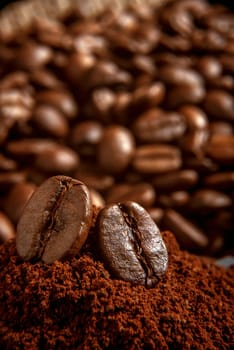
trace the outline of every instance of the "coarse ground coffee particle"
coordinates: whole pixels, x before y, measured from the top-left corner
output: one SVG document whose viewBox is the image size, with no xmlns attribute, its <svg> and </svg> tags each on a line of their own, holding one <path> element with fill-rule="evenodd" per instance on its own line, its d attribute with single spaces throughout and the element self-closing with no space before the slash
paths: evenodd
<svg viewBox="0 0 234 350">
<path fill-rule="evenodd" d="M 101 262 L 90 253 L 90 245 L 87 244 L 80 256 L 57 261 L 50 265 L 39 263 L 22 262 L 17 255 L 14 241 L 0 246 L 0 349 L 9 349 L 124 349 L 232 349 L 234 345 L 234 325 L 233 314 L 234 286 L 234 268 L 226 269 L 216 266 L 211 258 L 201 258 L 180 249 L 173 235 L 169 232 L 164 232 L 163 237 L 169 252 L 169 267 L 166 274 L 154 288 L 148 289 L 142 286 L 133 286 L 128 282 L 113 280 Z"/>
</svg>

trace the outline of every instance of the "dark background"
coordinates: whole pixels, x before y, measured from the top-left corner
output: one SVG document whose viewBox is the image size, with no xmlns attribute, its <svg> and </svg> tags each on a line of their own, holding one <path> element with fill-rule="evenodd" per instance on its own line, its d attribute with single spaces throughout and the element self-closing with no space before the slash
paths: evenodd
<svg viewBox="0 0 234 350">
<path fill-rule="evenodd" d="M 234 1 L 230 0 L 210 0 L 211 3 L 222 3 L 231 8 L 234 9 Z M 6 0 L 0 0 L 0 9 L 1 9 L 7 5 L 8 3 L 17 2 L 17 0 L 12 1 Z M 50 0 L 46 0 L 48 1 Z"/>
</svg>

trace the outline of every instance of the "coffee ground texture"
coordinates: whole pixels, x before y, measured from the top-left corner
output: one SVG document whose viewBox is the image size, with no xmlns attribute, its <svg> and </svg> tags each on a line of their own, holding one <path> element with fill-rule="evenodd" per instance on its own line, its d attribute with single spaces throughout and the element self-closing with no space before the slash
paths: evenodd
<svg viewBox="0 0 234 350">
<path fill-rule="evenodd" d="M 113 349 L 232 349 L 234 345 L 234 328 L 233 311 L 234 289 L 234 267 L 226 269 L 215 265 L 213 259 L 198 257 L 180 249 L 173 235 L 167 231 L 162 234 L 169 253 L 169 266 L 167 272 L 154 288 L 147 289 L 143 286 L 134 286 L 127 282 L 113 279 L 101 261 L 92 253 L 88 242 L 79 256 L 71 257 L 51 264 L 23 262 L 17 255 L 14 241 L 0 245 L 0 349 L 7 349 Z"/>
</svg>

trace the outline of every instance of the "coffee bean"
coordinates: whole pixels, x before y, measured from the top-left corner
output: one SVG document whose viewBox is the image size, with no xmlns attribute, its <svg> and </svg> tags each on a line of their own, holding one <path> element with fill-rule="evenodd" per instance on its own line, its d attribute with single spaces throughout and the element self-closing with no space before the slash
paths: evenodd
<svg viewBox="0 0 234 350">
<path fill-rule="evenodd" d="M 161 173 L 176 170 L 180 168 L 182 162 L 180 153 L 179 149 L 173 146 L 167 145 L 157 144 L 153 144 L 147 145 L 137 147 L 135 153 L 132 163 L 133 167 L 139 172 L 144 174 L 148 174 Z"/>
<path fill-rule="evenodd" d="M 203 211 L 210 210 L 215 210 L 230 207 L 232 203 L 231 198 L 227 195 L 221 192 L 209 189 L 201 189 L 199 190 L 198 190 L 192 194 L 191 199 L 189 205 L 193 210 L 199 210 L 205 212 Z"/>
<path fill-rule="evenodd" d="M 18 183 L 13 186 L 10 191 L 6 198 L 4 205 L 4 211 L 6 212 L 8 216 L 14 224 L 18 224 L 17 223 L 23 211 L 24 207 L 36 188 L 35 184 L 31 183 L 23 182 L 22 183 Z"/>
<path fill-rule="evenodd" d="M 206 151 L 207 155 L 211 157 L 214 160 L 221 164 L 233 164 L 234 160 L 234 136 L 232 135 L 214 135 L 210 140 L 208 144 L 207 143 Z"/>
<path fill-rule="evenodd" d="M 88 157 L 97 155 L 96 154 L 96 148 L 100 141 L 102 137 L 104 128 L 103 127 L 101 123 L 94 121 L 85 121 L 79 123 L 74 126 L 74 128 L 71 133 L 71 143 L 72 147 L 76 149 L 79 153 L 79 154 Z"/>
<path fill-rule="evenodd" d="M 215 57 L 209 56 L 203 56 L 205 57 L 201 57 L 197 62 L 196 67 L 200 73 L 205 79 L 210 79 L 208 80 L 215 78 L 220 77 L 220 76 L 222 72 L 222 66 L 220 62 Z"/>
<path fill-rule="evenodd" d="M 180 170 L 167 173 L 160 175 L 155 176 L 153 180 L 152 181 L 157 191 L 162 191 L 166 192 L 180 190 L 186 190 L 190 188 L 192 188 L 197 184 L 199 177 L 198 173 L 194 170 L 193 169 L 189 169 L 187 170 Z"/>
<path fill-rule="evenodd" d="M 105 129 L 101 140 L 98 146 L 97 154 L 98 158 L 98 162 L 102 169 L 111 173 L 117 173 L 123 171 L 129 164 L 133 154 L 135 146 L 134 144 L 134 140 L 132 135 L 126 128 L 122 127 L 115 125 L 117 126 L 111 126 Z"/>
<path fill-rule="evenodd" d="M 92 216 L 91 202 L 89 192 L 86 186 L 81 182 L 65 176 L 56 176 L 48 179 L 35 191 L 25 207 L 17 227 L 16 244 L 18 253 L 23 260 L 41 260 L 46 263 L 51 263 L 67 254 L 78 253 L 85 241 L 91 224 Z"/>
<path fill-rule="evenodd" d="M 166 103 L 167 107 L 172 108 L 170 109 L 176 108 L 184 104 L 197 104 L 201 102 L 205 96 L 205 91 L 204 87 L 200 84 L 195 84 L 191 85 L 181 84 L 168 90 L 167 96 L 166 99 Z"/>
<path fill-rule="evenodd" d="M 133 125 L 133 130 L 136 136 L 140 141 L 150 143 L 157 142 L 155 143 L 165 142 L 169 142 L 179 138 L 184 134 L 186 126 L 183 116 L 177 113 L 170 112 L 166 113 L 159 109 L 151 109 L 146 112 L 137 118 Z"/>
<path fill-rule="evenodd" d="M 75 170 L 78 166 L 79 162 L 79 158 L 78 154 L 68 147 L 57 144 L 55 147 L 41 151 L 39 155 L 36 157 L 34 165 L 38 169 L 48 173 L 56 174 L 61 173 L 68 174 Z"/>
<path fill-rule="evenodd" d="M 142 206 L 146 208 L 152 206 L 155 200 L 156 196 L 154 189 L 149 183 L 137 183 L 133 184 L 125 183 L 120 183 L 122 184 L 117 184 L 112 187 L 108 192 L 106 196 L 106 202 L 109 203 L 115 203 L 128 201 L 132 201 L 136 202 Z"/>
<path fill-rule="evenodd" d="M 227 171 L 227 172 L 216 173 L 208 176 L 204 178 L 204 184 L 209 187 L 216 189 L 223 190 L 233 190 L 234 188 L 234 171 L 230 172 Z"/>
<path fill-rule="evenodd" d="M 15 230 L 13 225 L 7 216 L 2 212 L 0 212 L 0 244 L 8 241 L 15 238 Z"/>
<path fill-rule="evenodd" d="M 32 120 L 34 123 L 36 128 L 38 128 L 43 134 L 47 134 L 53 136 L 51 137 L 60 138 L 64 138 L 67 136 L 69 129 L 67 121 L 62 113 L 58 110 L 48 105 L 41 105 L 36 108 L 35 108 Z"/>
<path fill-rule="evenodd" d="M 208 91 L 206 96 L 204 100 L 204 107 L 207 113 L 212 117 L 220 119 L 221 118 L 225 119 L 228 121 L 233 121 L 234 119 L 234 99 L 232 95 L 224 91 L 220 90 L 210 90 L 212 91 Z"/>
<path fill-rule="evenodd" d="M 202 84 L 202 79 L 200 75 L 194 70 L 171 65 L 166 65 L 162 67 L 161 66 L 159 73 L 159 78 L 167 84 L 180 85 L 197 86 Z"/>
<path fill-rule="evenodd" d="M 73 119 L 77 117 L 78 115 L 78 106 L 71 94 L 70 94 L 65 90 L 44 90 L 46 91 L 42 91 L 37 94 L 37 102 L 40 103 L 50 105 L 56 108 L 62 113 L 69 119 Z"/>
<path fill-rule="evenodd" d="M 90 196 L 92 205 L 99 209 L 104 207 L 105 205 L 105 201 L 101 195 L 100 193 L 93 189 L 89 189 Z"/>
<path fill-rule="evenodd" d="M 184 247 L 191 250 L 202 249 L 206 248 L 208 243 L 208 239 L 202 231 L 191 222 L 177 212 L 171 209 L 167 209 L 164 213 L 163 220 L 163 224 L 165 229 L 171 230 L 175 235 L 179 243 Z"/>
<path fill-rule="evenodd" d="M 39 45 L 34 42 L 27 42 L 26 44 L 19 49 L 17 53 L 17 57 L 16 64 L 19 68 L 27 70 L 33 70 L 41 67 L 48 63 L 51 60 L 52 56 L 52 52 L 50 48 L 46 46 Z"/>
<path fill-rule="evenodd" d="M 115 277 L 137 284 L 141 284 L 150 287 L 154 286 L 158 280 L 158 278 L 166 272 L 168 263 L 168 257 L 166 248 L 161 236 L 158 228 L 149 215 L 141 206 L 133 202 L 127 202 L 108 206 L 99 212 L 98 221 L 98 238 L 100 250 L 107 267 L 112 272 Z"/>
</svg>

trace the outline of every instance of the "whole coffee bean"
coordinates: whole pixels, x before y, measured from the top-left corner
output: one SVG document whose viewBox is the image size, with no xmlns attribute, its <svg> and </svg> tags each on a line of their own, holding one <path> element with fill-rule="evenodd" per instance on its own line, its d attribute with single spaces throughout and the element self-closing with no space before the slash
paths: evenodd
<svg viewBox="0 0 234 350">
<path fill-rule="evenodd" d="M 148 145 L 145 145 L 137 147 L 135 153 L 132 163 L 133 167 L 139 172 L 145 174 L 153 174 L 167 172 L 179 169 L 182 163 L 180 151 L 177 147 L 168 145 L 156 144 L 152 144 Z"/>
<path fill-rule="evenodd" d="M 197 61 L 196 68 L 202 76 L 206 79 L 211 79 L 219 77 L 222 73 L 222 66 L 219 60 L 218 61 L 215 57 L 209 56 L 206 56 L 202 57 Z"/>
<path fill-rule="evenodd" d="M 190 197 L 189 193 L 185 191 L 175 191 L 168 194 L 162 194 L 159 196 L 158 197 L 157 201 L 157 205 L 161 206 L 164 208 L 170 208 L 179 209 L 183 208 L 189 203 Z"/>
<path fill-rule="evenodd" d="M 205 91 L 204 87 L 200 84 L 198 84 L 190 85 L 182 84 L 180 85 L 172 88 L 167 92 L 165 105 L 166 104 L 167 108 L 172 108 L 170 109 L 176 108 L 184 104 L 195 104 L 200 103 L 203 99 L 205 95 Z"/>
<path fill-rule="evenodd" d="M 196 85 L 201 85 L 202 81 L 202 79 L 200 75 L 194 70 L 177 66 L 173 65 L 166 65 L 161 67 L 160 66 L 159 77 L 159 78 L 167 84 L 178 85 L 183 85 L 181 84 L 192 86 Z"/>
<path fill-rule="evenodd" d="M 193 169 L 189 169 L 187 170 L 180 170 L 167 173 L 160 175 L 155 176 L 152 181 L 157 191 L 163 192 L 187 190 L 195 186 L 198 181 L 199 177 L 198 173 L 194 170 Z"/>
<path fill-rule="evenodd" d="M 209 189 L 200 189 L 193 193 L 190 200 L 189 207 L 193 209 L 195 211 L 201 211 L 203 212 L 207 210 L 215 210 L 224 208 L 229 207 L 231 206 L 232 202 L 231 198 L 227 195 L 221 192 Z"/>
<path fill-rule="evenodd" d="M 0 173 L 0 192 L 5 192 L 11 189 L 13 185 L 17 184 L 18 183 L 24 182 L 26 177 L 26 173 L 21 171 L 9 171 Z"/>
<path fill-rule="evenodd" d="M 94 121 L 85 121 L 76 124 L 71 132 L 71 143 L 72 147 L 78 151 L 81 156 L 85 156 L 87 157 L 96 155 L 96 150 L 97 146 L 101 139 L 103 134 L 103 129 L 104 129 L 101 123 Z"/>
<path fill-rule="evenodd" d="M 234 128 L 232 124 L 228 122 L 222 121 L 211 121 L 209 124 L 209 128 L 210 136 L 211 138 L 216 135 L 230 135 L 234 134 Z"/>
<path fill-rule="evenodd" d="M 233 165 L 234 161 L 234 136 L 232 135 L 214 135 L 209 141 L 206 147 L 206 154 L 214 160 L 220 164 L 228 164 Z"/>
<path fill-rule="evenodd" d="M 145 183 L 141 182 L 143 183 L 137 183 L 133 184 L 127 183 L 123 183 L 114 185 L 108 192 L 106 196 L 106 202 L 109 203 L 115 203 L 128 201 L 132 201 L 136 202 L 142 206 L 146 208 L 152 206 L 155 200 L 156 196 L 154 188 L 149 183 Z"/>
<path fill-rule="evenodd" d="M 26 182 L 21 182 L 23 183 L 18 183 L 13 186 L 6 198 L 4 205 L 4 210 L 15 225 L 18 221 L 23 211 L 24 207 L 36 188 L 35 184 Z"/>
<path fill-rule="evenodd" d="M 38 155 L 42 152 L 49 149 L 56 147 L 56 143 L 51 139 L 37 138 L 20 138 L 22 139 L 9 141 L 6 146 L 6 148 L 7 152 L 18 160 L 31 158 L 33 156 Z"/>
<path fill-rule="evenodd" d="M 105 205 L 105 201 L 101 195 L 100 193 L 93 189 L 89 189 L 90 196 L 92 205 L 99 209 L 104 207 Z"/>
<path fill-rule="evenodd" d="M 18 253 L 22 259 L 27 260 L 33 259 L 36 260 L 41 260 L 46 263 L 51 263 L 67 254 L 74 254 L 79 252 L 87 237 L 91 225 L 92 215 L 92 207 L 89 192 L 86 186 L 81 182 L 65 176 L 56 176 L 48 179 L 35 191 L 25 207 L 22 215 L 17 226 L 16 245 Z"/>
<path fill-rule="evenodd" d="M 40 103 L 50 105 L 56 108 L 62 113 L 69 119 L 73 119 L 77 117 L 78 115 L 78 106 L 71 94 L 64 90 L 45 90 L 47 91 L 42 91 L 37 94 L 37 102 Z"/>
<path fill-rule="evenodd" d="M 0 244 L 6 242 L 11 239 L 14 239 L 15 237 L 15 230 L 13 225 L 7 216 L 2 212 L 0 212 Z"/>
<path fill-rule="evenodd" d="M 209 187 L 218 190 L 216 189 L 223 190 L 234 190 L 234 171 L 229 171 L 231 172 L 225 171 L 227 172 L 220 172 L 213 174 L 210 175 L 204 178 L 204 184 Z"/>
<path fill-rule="evenodd" d="M 139 116 L 136 120 L 133 125 L 133 130 L 138 140 L 148 143 L 152 143 L 169 142 L 179 138 L 184 134 L 186 126 L 183 116 L 177 113 L 171 112 L 167 112 L 167 113 L 162 110 L 154 108 L 148 111 Z"/>
<path fill-rule="evenodd" d="M 49 47 L 41 45 L 39 45 L 33 42 L 26 42 L 17 52 L 16 65 L 22 69 L 28 70 L 32 70 L 37 69 L 43 66 L 49 62 L 51 60 L 52 56 L 52 51 Z"/>
<path fill-rule="evenodd" d="M 131 104 L 133 105 L 135 109 L 139 110 L 139 108 L 144 110 L 147 108 L 149 108 L 159 104 L 163 101 L 165 94 L 165 89 L 164 85 L 160 82 L 156 82 L 148 86 L 149 85 L 143 86 L 145 85 L 141 86 L 134 91 L 132 96 L 132 100 Z"/>
<path fill-rule="evenodd" d="M 105 207 L 99 212 L 98 221 L 98 238 L 100 250 L 107 267 L 112 272 L 115 277 L 137 284 L 141 284 L 150 287 L 154 286 L 158 280 L 158 278 L 166 272 L 168 264 L 168 256 L 166 248 L 158 228 L 149 215 L 139 204 L 132 202 L 127 202 Z"/>
<path fill-rule="evenodd" d="M 32 120 L 34 123 L 36 128 L 37 128 L 43 132 L 43 134 L 47 134 L 53 136 L 51 137 L 60 138 L 64 138 L 67 136 L 69 129 L 67 121 L 64 116 L 60 111 L 53 107 L 45 104 L 36 107 L 34 111 Z"/>
<path fill-rule="evenodd" d="M 132 135 L 129 130 L 120 126 L 115 125 L 108 127 L 104 130 L 102 138 L 98 146 L 97 154 L 98 158 L 98 162 L 100 166 L 103 170 L 108 171 L 111 173 L 117 173 L 123 171 L 128 165 L 132 157 L 134 150 L 135 146 L 134 139 Z"/>
<path fill-rule="evenodd" d="M 41 151 L 39 155 L 36 158 L 34 164 L 37 169 L 53 174 L 59 173 L 63 173 L 68 174 L 73 171 L 78 167 L 79 163 L 79 158 L 78 154 L 68 147 L 57 144 L 55 147 Z"/>
<path fill-rule="evenodd" d="M 212 117 L 220 119 L 225 119 L 228 121 L 233 121 L 234 119 L 234 97 L 230 94 L 224 91 L 220 90 L 210 90 L 212 91 L 208 91 L 204 100 L 204 107 L 206 112 Z"/>
<path fill-rule="evenodd" d="M 184 217 L 180 214 L 172 209 L 166 209 L 164 213 L 163 220 L 163 227 L 173 232 L 175 235 L 178 241 L 184 248 L 192 250 L 200 250 L 205 249 L 208 243 L 208 239 L 202 231 L 191 222 Z"/>
</svg>

